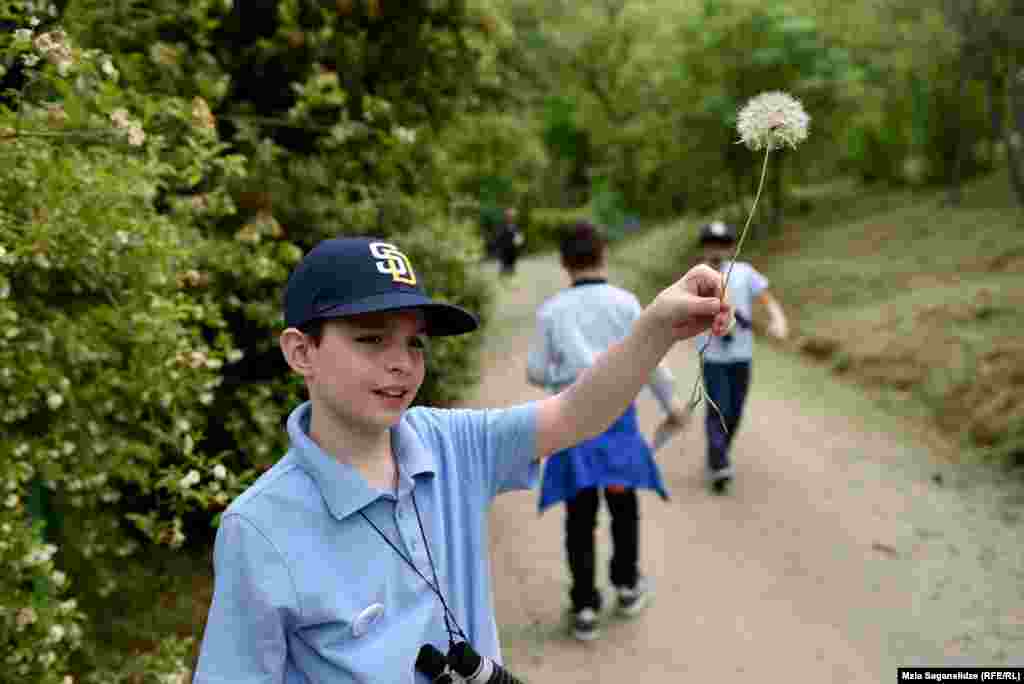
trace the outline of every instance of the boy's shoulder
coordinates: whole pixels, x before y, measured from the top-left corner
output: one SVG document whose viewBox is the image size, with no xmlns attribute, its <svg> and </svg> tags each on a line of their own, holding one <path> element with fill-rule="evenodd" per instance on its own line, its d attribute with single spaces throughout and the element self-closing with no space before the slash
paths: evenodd
<svg viewBox="0 0 1024 684">
<path fill-rule="evenodd" d="M 308 508 L 312 505 L 322 505 L 321 499 L 317 494 L 316 485 L 312 477 L 299 466 L 291 450 L 269 469 L 263 473 L 246 489 L 233 500 L 224 512 L 225 516 L 232 514 L 238 514 L 254 522 L 269 522 L 282 506 L 298 504 Z"/>
<path fill-rule="evenodd" d="M 570 309 L 587 304 L 594 299 L 600 299 L 609 304 L 621 303 L 631 305 L 638 302 L 636 295 L 622 287 L 611 283 L 606 282 L 598 284 L 588 285 L 580 287 L 568 287 L 552 295 L 542 303 L 538 310 L 540 316 L 556 314 L 558 311 Z"/>
</svg>

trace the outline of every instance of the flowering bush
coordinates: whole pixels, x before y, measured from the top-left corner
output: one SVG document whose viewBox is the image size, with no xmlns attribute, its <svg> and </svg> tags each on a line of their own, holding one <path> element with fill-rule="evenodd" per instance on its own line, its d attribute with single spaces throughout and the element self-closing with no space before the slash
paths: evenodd
<svg viewBox="0 0 1024 684">
<path fill-rule="evenodd" d="M 154 616 L 176 594 L 173 581 L 206 566 L 215 515 L 286 447 L 281 419 L 301 394 L 299 383 L 279 369 L 256 382 L 241 381 L 246 364 L 274 357 L 274 332 L 281 324 L 279 293 L 288 273 L 309 243 L 334 232 L 376 232 L 399 239 L 434 293 L 486 315 L 489 291 L 469 271 L 480 250 L 468 227 L 443 223 L 442 201 L 413 197 L 440 174 L 425 147 L 429 133 L 382 97 L 363 97 L 371 125 L 340 112 L 311 155 L 301 158 L 243 116 L 225 128 L 217 119 L 232 80 L 210 38 L 229 3 L 196 1 L 183 11 L 172 1 L 114 3 L 83 0 L 67 4 L 67 31 L 41 2 L 0 4 L 0 322 L 0 567 L 0 681 L 181 682 L 191 635 L 175 636 L 175 625 L 147 624 L 138 606 L 152 606 Z M 472 355 L 480 341 L 469 338 L 438 343 L 421 399 L 435 404 L 450 401 L 472 380 Z M 325 110 L 349 97 L 329 74 L 318 72 L 294 82 L 295 102 L 283 116 L 299 127 L 315 127 Z M 108 648 L 110 635 L 124 636 L 133 652 Z M 81 47 L 76 36 L 105 49 Z"/>
<path fill-rule="evenodd" d="M 218 297 L 210 292 L 201 256 L 214 247 L 237 260 L 247 259 L 277 278 L 286 269 L 275 249 L 234 240 L 203 237 L 202 225 L 229 217 L 235 209 L 224 188 L 229 178 L 242 174 L 244 159 L 226 154 L 209 122 L 209 109 L 202 99 L 148 96 L 122 89 L 112 56 L 77 47 L 49 16 L 34 16 L 4 3 L 0 21 L 19 27 L 0 36 L 0 73 L 8 86 L 0 115 L 0 315 L 0 415 L 4 437 L 0 444 L 0 652 L 0 681 L 68 682 L 75 671 L 99 681 L 113 681 L 85 616 L 99 605 L 115 606 L 142 550 L 147 562 L 185 542 L 183 519 L 189 511 L 222 505 L 253 478 L 251 468 L 198 450 L 224 362 L 236 356 Z M 147 677 L 169 677 L 182 670 L 183 640 L 172 637 L 149 646 Z M 192 192 L 201 182 L 208 188 L 202 194 Z"/>
</svg>

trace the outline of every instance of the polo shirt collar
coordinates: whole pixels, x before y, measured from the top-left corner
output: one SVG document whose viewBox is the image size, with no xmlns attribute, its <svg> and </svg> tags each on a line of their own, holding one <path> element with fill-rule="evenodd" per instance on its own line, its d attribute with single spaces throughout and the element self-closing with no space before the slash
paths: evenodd
<svg viewBox="0 0 1024 684">
<path fill-rule="evenodd" d="M 308 436 L 312 404 L 308 401 L 293 409 L 287 420 L 287 429 L 292 449 L 300 465 L 313 479 L 332 515 L 340 520 L 356 513 L 382 496 L 382 492 L 370 486 L 360 472 L 352 466 L 341 462 L 323 450 Z M 400 476 L 399 489 L 400 495 L 413 488 L 414 482 L 412 478 L 422 474 L 435 474 L 437 469 L 436 460 L 403 415 L 398 424 L 391 428 L 392 446 L 396 453 Z"/>
</svg>

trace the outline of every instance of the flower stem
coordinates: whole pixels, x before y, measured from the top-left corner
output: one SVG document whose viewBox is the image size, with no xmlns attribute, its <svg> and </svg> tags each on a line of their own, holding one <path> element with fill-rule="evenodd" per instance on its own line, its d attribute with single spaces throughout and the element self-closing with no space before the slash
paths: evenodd
<svg viewBox="0 0 1024 684">
<path fill-rule="evenodd" d="M 745 226 L 740 235 L 731 261 L 724 280 L 720 299 L 724 303 L 728 281 L 749 230 L 765 182 L 771 145 L 767 145 L 759 183 Z M 704 370 L 704 354 L 710 343 L 710 337 L 699 351 L 699 372 L 688 405 L 691 412 L 699 404 L 701 400 L 705 400 L 713 407 L 726 434 L 728 433 L 723 414 L 717 405 L 710 397 L 707 391 Z"/>
<path fill-rule="evenodd" d="M 723 302 L 725 297 L 726 289 L 732 270 L 740 254 L 740 252 L 750 227 L 760 197 L 764 186 L 768 164 L 769 155 L 772 148 L 769 144 L 766 148 L 764 160 L 759 184 L 756 193 L 755 198 L 743 230 L 740 235 L 732 260 L 723 283 L 722 293 L 721 297 Z"/>
</svg>

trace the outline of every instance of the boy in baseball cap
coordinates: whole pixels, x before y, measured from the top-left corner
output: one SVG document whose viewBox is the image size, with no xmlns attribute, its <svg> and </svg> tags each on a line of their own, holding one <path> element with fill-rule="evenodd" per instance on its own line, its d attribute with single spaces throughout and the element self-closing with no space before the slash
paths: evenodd
<svg viewBox="0 0 1024 684">
<path fill-rule="evenodd" d="M 670 346 L 707 329 L 719 336 L 727 329 L 732 311 L 720 303 L 721 277 L 707 266 L 697 266 L 655 298 L 636 320 L 628 337 L 610 348 L 568 388 L 542 400 L 495 410 L 451 410 L 410 406 L 424 378 L 428 337 L 467 333 L 478 327 L 475 317 L 464 309 L 430 299 L 409 259 L 396 245 L 370 237 L 326 240 L 308 253 L 291 275 L 284 296 L 285 326 L 279 344 L 290 367 L 305 379 L 310 399 L 293 410 L 286 423 L 291 445 L 287 453 L 229 506 L 222 517 L 214 549 L 215 587 L 194 682 L 429 682 L 414 670 L 418 654 L 428 644 L 443 651 L 464 640 L 483 656 L 501 662 L 488 565 L 487 514 L 494 495 L 535 485 L 542 458 L 600 433 L 626 410 Z"/>
</svg>

